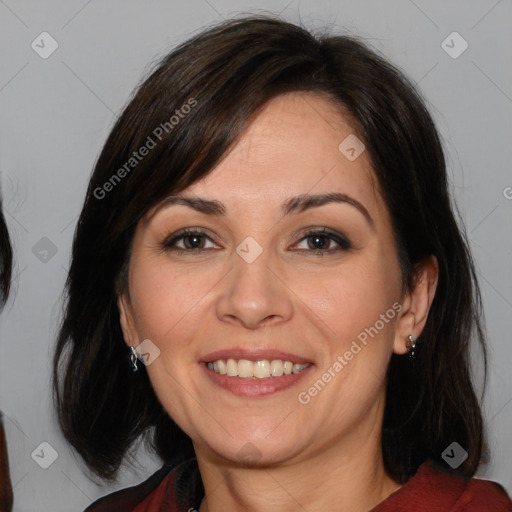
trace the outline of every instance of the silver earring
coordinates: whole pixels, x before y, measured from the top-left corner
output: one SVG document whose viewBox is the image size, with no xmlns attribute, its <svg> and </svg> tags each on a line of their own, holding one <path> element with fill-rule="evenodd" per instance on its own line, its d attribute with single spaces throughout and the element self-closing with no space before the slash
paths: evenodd
<svg viewBox="0 0 512 512">
<path fill-rule="evenodd" d="M 135 372 L 138 370 L 138 358 L 137 353 L 134 347 L 132 346 L 130 346 L 130 352 L 131 350 L 130 357 L 131 369 L 134 373 Z"/>
<path fill-rule="evenodd" d="M 411 335 L 409 335 L 408 338 L 407 344 L 406 344 L 408 351 L 408 353 L 412 360 L 415 356 L 416 343 L 416 339 Z"/>
</svg>

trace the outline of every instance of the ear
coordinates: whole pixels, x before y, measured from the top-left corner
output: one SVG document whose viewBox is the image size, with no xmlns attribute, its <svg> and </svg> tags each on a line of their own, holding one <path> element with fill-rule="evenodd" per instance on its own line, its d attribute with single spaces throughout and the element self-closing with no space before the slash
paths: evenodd
<svg viewBox="0 0 512 512">
<path fill-rule="evenodd" d="M 125 343 L 129 346 L 137 347 L 139 343 L 135 323 L 132 306 L 129 297 L 124 293 L 118 296 L 118 306 L 120 317 L 120 323 Z"/>
<path fill-rule="evenodd" d="M 437 259 L 433 254 L 426 258 L 417 266 L 417 270 L 414 288 L 405 294 L 401 303 L 402 307 L 396 326 L 393 352 L 399 354 L 403 354 L 407 353 L 407 346 L 408 336 L 411 335 L 416 339 L 421 333 L 426 323 L 429 311 L 434 298 L 437 286 L 439 270 Z"/>
</svg>

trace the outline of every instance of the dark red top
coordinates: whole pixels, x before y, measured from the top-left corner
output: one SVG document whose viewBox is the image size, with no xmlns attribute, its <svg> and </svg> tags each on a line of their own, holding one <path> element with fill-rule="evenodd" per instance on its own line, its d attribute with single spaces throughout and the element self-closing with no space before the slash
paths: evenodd
<svg viewBox="0 0 512 512">
<path fill-rule="evenodd" d="M 422 465 L 414 476 L 407 481 L 403 486 L 369 512 L 512 512 L 512 502 L 501 485 L 493 482 L 474 478 L 468 479 L 448 474 L 427 462 Z M 94 503 L 84 512 L 187 512 L 191 509 L 197 511 L 204 494 L 200 476 L 195 459 L 191 459 L 174 467 L 167 464 L 142 484 L 112 494 Z"/>
</svg>

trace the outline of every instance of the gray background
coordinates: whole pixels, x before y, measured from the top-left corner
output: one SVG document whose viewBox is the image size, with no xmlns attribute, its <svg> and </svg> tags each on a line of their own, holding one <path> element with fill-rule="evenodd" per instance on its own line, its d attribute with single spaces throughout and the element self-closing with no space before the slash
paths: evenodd
<svg viewBox="0 0 512 512">
<path fill-rule="evenodd" d="M 491 463 L 478 474 L 502 483 L 512 494 L 512 346 L 509 339 L 512 328 L 511 224 L 512 202 L 511 144 L 512 78 L 510 59 L 512 52 L 512 6 L 510 0 L 450 1 L 395 0 L 389 1 L 284 0 L 252 2 L 248 0 L 129 1 L 69 0 L 38 1 L 0 0 L 0 32 L 2 55 L 0 78 L 0 165 L 6 217 L 13 237 L 16 259 L 13 294 L 0 320 L 0 407 L 4 410 L 17 512 L 83 510 L 92 500 L 115 489 L 138 483 L 161 464 L 140 449 L 137 472 L 124 471 L 117 486 L 99 487 L 90 481 L 57 429 L 50 400 L 50 360 L 61 309 L 61 294 L 68 266 L 72 236 L 92 166 L 115 119 L 151 61 L 207 25 L 241 12 L 268 10 L 311 27 L 328 26 L 335 30 L 361 36 L 406 71 L 426 96 L 445 142 L 453 192 L 467 227 L 468 236 L 477 261 L 487 319 L 491 355 L 485 409 L 492 453 Z M 30 46 L 44 30 L 50 33 L 60 46 L 51 56 L 43 60 Z M 456 30 L 470 46 L 457 58 L 451 57 L 441 45 Z M 40 458 L 30 456 L 45 441 L 59 454 L 56 460 L 45 470 L 35 462 L 50 456 L 48 447 Z M 448 41 L 454 52 L 462 48 L 460 40 Z"/>
</svg>

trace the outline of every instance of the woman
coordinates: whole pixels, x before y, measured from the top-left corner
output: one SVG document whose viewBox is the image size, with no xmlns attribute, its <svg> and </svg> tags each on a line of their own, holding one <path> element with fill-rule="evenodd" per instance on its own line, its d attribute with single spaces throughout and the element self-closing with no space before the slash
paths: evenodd
<svg viewBox="0 0 512 512">
<path fill-rule="evenodd" d="M 485 454 L 482 417 L 469 372 L 469 343 L 474 333 L 485 357 L 478 290 L 472 260 L 461 229 L 454 218 L 447 188 L 443 151 L 433 122 L 418 94 L 400 72 L 361 43 L 348 37 L 315 37 L 303 29 L 276 19 L 260 17 L 229 21 L 198 35 L 169 54 L 137 91 L 113 129 L 95 167 L 75 235 L 65 311 L 54 360 L 55 397 L 63 433 L 95 474 L 111 480 L 141 434 L 166 464 L 144 484 L 104 498 L 87 510 L 181 511 L 258 510 L 414 510 L 511 510 L 512 504 L 500 485 L 471 478 Z"/>
</svg>

